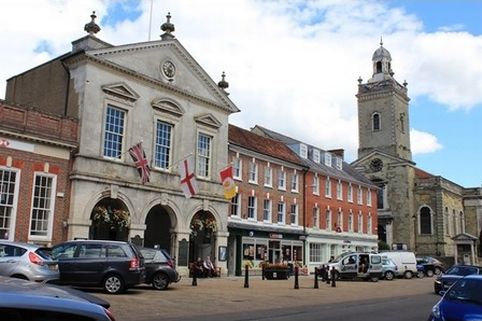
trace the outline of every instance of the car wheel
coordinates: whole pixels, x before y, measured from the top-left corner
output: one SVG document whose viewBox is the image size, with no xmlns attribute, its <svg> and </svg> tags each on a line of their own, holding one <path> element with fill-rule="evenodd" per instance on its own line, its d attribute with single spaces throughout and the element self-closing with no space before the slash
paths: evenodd
<svg viewBox="0 0 482 321">
<path fill-rule="evenodd" d="M 426 273 L 427 277 L 433 277 L 434 273 L 434 271 L 432 270 L 427 270 Z"/>
<path fill-rule="evenodd" d="M 425 274 L 423 271 L 417 271 L 417 278 L 424 278 Z"/>
<path fill-rule="evenodd" d="M 404 273 L 404 277 L 407 279 L 409 279 L 413 278 L 413 272 L 411 271 L 407 271 Z"/>
<path fill-rule="evenodd" d="M 443 272 L 442 271 L 439 267 L 435 267 L 434 273 L 437 275 L 439 275 Z"/>
<path fill-rule="evenodd" d="M 153 277 L 152 281 L 152 285 L 154 289 L 159 290 L 166 290 L 169 284 L 169 280 L 167 275 L 163 273 L 156 273 Z"/>
<path fill-rule="evenodd" d="M 123 292 L 125 287 L 123 279 L 119 276 L 115 274 L 111 274 L 107 276 L 106 276 L 103 283 L 103 286 L 106 292 L 110 294 L 118 294 Z"/>
<path fill-rule="evenodd" d="M 395 276 L 393 272 L 392 271 L 389 271 L 385 272 L 384 278 L 387 280 L 393 280 Z"/>
</svg>

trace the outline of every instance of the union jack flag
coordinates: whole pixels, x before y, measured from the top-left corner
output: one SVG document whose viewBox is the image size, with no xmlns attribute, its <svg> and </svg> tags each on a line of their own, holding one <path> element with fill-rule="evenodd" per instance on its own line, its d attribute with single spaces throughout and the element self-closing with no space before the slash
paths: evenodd
<svg viewBox="0 0 482 321">
<path fill-rule="evenodd" d="M 147 160 L 145 152 L 143 151 L 142 144 L 140 141 L 139 143 L 133 146 L 128 150 L 136 166 L 140 176 L 141 176 L 142 182 L 144 184 L 149 181 L 150 172 L 150 168 Z"/>
</svg>

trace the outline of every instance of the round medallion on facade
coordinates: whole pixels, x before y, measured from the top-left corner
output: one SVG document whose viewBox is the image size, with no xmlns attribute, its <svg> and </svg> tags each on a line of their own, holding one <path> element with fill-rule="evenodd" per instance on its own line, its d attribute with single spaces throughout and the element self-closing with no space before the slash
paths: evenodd
<svg viewBox="0 0 482 321">
<path fill-rule="evenodd" d="M 174 77 L 176 72 L 176 68 L 174 64 L 169 60 L 165 60 L 161 65 L 161 71 L 164 76 L 170 81 L 172 81 Z"/>
<path fill-rule="evenodd" d="M 383 167 L 383 161 L 381 159 L 377 158 L 376 158 L 372 160 L 371 159 L 370 166 L 369 164 L 371 170 L 375 172 L 380 171 Z"/>
</svg>

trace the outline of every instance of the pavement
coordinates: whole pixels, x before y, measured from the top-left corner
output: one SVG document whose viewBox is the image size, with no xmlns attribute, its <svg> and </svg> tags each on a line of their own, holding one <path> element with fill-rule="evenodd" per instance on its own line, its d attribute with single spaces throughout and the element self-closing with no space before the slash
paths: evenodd
<svg viewBox="0 0 482 321">
<path fill-rule="evenodd" d="M 299 289 L 295 289 L 294 277 L 284 280 L 263 280 L 258 276 L 249 278 L 249 287 L 245 289 L 245 277 L 228 277 L 201 279 L 197 279 L 197 286 L 192 286 L 192 279 L 184 278 L 179 282 L 171 285 L 167 290 L 163 291 L 154 290 L 151 286 L 144 285 L 129 289 L 127 293 L 118 295 L 110 295 L 100 292 L 92 292 L 111 303 L 111 309 L 117 321 L 148 320 L 158 316 L 160 320 L 198 316 L 202 321 L 202 317 L 208 315 L 240 312 L 248 310 L 264 310 L 277 307 L 298 307 L 306 305 L 327 304 L 393 297 L 404 297 L 421 294 L 433 294 L 433 286 L 434 278 L 412 279 L 398 279 L 391 281 L 382 280 L 378 282 L 360 281 L 336 281 L 336 288 L 319 280 L 318 284 L 319 288 L 314 288 L 314 276 L 305 276 L 299 277 Z"/>
</svg>

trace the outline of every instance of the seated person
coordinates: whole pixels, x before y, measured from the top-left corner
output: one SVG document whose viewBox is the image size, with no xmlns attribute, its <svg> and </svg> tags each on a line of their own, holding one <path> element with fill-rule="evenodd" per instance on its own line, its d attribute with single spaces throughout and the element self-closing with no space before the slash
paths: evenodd
<svg viewBox="0 0 482 321">
<path fill-rule="evenodd" d="M 194 275 L 194 273 L 197 278 L 204 277 L 203 261 L 202 261 L 201 257 L 198 257 L 196 261 L 191 264 L 191 273 L 193 277 Z"/>
<path fill-rule="evenodd" d="M 367 273 L 368 269 L 368 267 L 367 258 L 365 257 L 360 257 L 360 261 L 359 270 L 360 273 Z"/>
<path fill-rule="evenodd" d="M 210 256 L 206 256 L 206 257 L 203 263 L 203 267 L 205 275 L 205 276 L 210 277 L 216 277 L 217 275 L 214 265 L 210 259 Z"/>
</svg>

